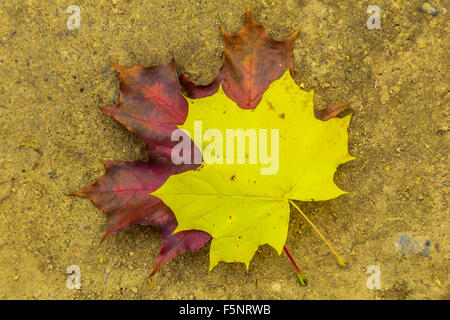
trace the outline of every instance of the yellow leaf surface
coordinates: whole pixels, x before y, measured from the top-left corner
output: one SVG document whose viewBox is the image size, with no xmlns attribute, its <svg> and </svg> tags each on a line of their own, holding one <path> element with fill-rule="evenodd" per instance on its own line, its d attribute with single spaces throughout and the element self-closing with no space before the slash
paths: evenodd
<svg viewBox="0 0 450 320">
<path fill-rule="evenodd" d="M 232 262 L 243 262 L 248 267 L 253 256 L 260 245 L 269 244 L 280 254 L 285 243 L 288 229 L 290 209 L 288 200 L 313 201 L 336 198 L 346 192 L 338 188 L 333 181 L 334 173 L 339 165 L 353 159 L 348 153 L 348 138 L 347 129 L 351 116 L 323 121 L 315 119 L 313 108 L 313 92 L 307 92 L 299 89 L 288 71 L 278 80 L 274 81 L 266 92 L 256 109 L 242 109 L 226 96 L 221 88 L 213 96 L 193 100 L 189 99 L 189 113 L 184 125 L 179 127 L 193 134 L 195 121 L 202 121 L 202 130 L 217 129 L 225 136 L 228 129 L 267 129 L 268 153 L 276 151 L 276 145 L 271 143 L 269 131 L 279 129 L 279 163 L 275 174 L 270 174 L 269 164 L 249 163 L 252 153 L 247 144 L 244 155 L 239 163 L 230 164 L 227 143 L 223 142 L 223 151 L 213 138 L 199 147 L 205 160 L 210 160 L 198 169 L 171 176 L 163 186 L 152 194 L 158 197 L 173 210 L 178 222 L 178 227 L 175 232 L 194 229 L 208 232 L 212 237 L 210 253 L 210 271 L 219 261 Z M 211 162 L 211 158 L 223 156 L 223 164 Z M 234 157 L 238 156 L 239 151 L 235 148 Z M 211 152 L 211 144 L 215 146 L 215 152 Z"/>
</svg>

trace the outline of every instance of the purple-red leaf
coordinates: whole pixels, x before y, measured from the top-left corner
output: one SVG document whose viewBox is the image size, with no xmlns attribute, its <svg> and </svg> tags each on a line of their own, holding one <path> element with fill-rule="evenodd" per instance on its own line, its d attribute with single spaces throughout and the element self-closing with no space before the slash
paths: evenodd
<svg viewBox="0 0 450 320">
<path fill-rule="evenodd" d="M 117 106 L 101 109 L 106 113 L 110 115 L 125 126 L 129 130 L 136 133 L 145 145 L 149 161 L 127 161 L 123 162 L 105 161 L 106 172 L 97 182 L 75 193 L 75 195 L 83 196 L 92 200 L 96 206 L 110 215 L 110 223 L 105 238 L 121 230 L 128 229 L 132 224 L 155 225 L 160 229 L 162 240 L 162 248 L 157 259 L 153 274 L 168 260 L 187 250 L 195 251 L 202 247 L 210 238 L 209 234 L 194 230 L 172 234 L 177 225 L 176 219 L 170 209 L 157 198 L 149 195 L 164 183 L 170 175 L 194 169 L 199 165 L 189 164 L 174 165 L 171 160 L 171 150 L 178 141 L 171 141 L 171 135 L 178 125 L 183 123 L 187 115 L 187 102 L 180 92 L 174 60 L 167 64 L 149 68 L 137 66 L 127 69 L 116 64 L 112 63 L 113 67 L 120 72 L 120 86 L 121 92 L 120 101 Z M 198 151 L 192 146 L 193 153 Z"/>
<path fill-rule="evenodd" d="M 106 168 L 106 173 L 93 184 L 75 193 L 75 195 L 83 196 L 91 199 L 95 205 L 110 215 L 110 223 L 105 238 L 116 233 L 121 230 L 128 229 L 133 224 L 154 225 L 159 228 L 162 240 L 162 248 L 157 259 L 153 274 L 168 260 L 188 250 L 194 251 L 199 249 L 210 239 L 210 235 L 201 231 L 184 231 L 171 235 L 178 225 L 173 212 L 159 199 L 149 194 L 160 187 L 172 173 L 173 169 L 164 165 L 153 165 L 139 160 L 137 161 L 104 161 Z"/>
</svg>

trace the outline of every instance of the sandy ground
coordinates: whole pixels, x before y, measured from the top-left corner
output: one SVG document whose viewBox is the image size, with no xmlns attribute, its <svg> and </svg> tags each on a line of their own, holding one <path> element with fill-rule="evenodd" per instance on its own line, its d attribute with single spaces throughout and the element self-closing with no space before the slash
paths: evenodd
<svg viewBox="0 0 450 320">
<path fill-rule="evenodd" d="M 246 12 L 246 1 L 169 1 L 117 0 L 86 1 L 2 0 L 0 4 L 0 129 L 2 141 L 0 150 L 0 298 L 5 299 L 409 299 L 450 298 L 449 267 L 448 175 L 449 27 L 445 0 L 433 1 L 441 11 L 436 17 L 416 10 L 423 1 L 375 1 L 382 10 L 381 30 L 370 30 L 366 27 L 367 7 L 375 2 L 318 0 L 250 1 L 256 21 L 264 24 L 273 38 L 282 39 L 301 26 L 294 52 L 296 82 L 315 91 L 315 103 L 319 107 L 337 103 L 349 103 L 355 112 L 349 129 L 350 153 L 359 159 L 339 167 L 335 182 L 350 193 L 332 201 L 300 204 L 302 208 L 348 262 L 347 268 L 340 268 L 326 246 L 298 214 L 292 212 L 287 246 L 309 279 L 309 287 L 300 287 L 288 259 L 267 246 L 260 248 L 246 274 L 244 265 L 221 263 L 208 275 L 208 245 L 195 253 L 187 253 L 167 263 L 155 277 L 148 278 L 161 244 L 156 228 L 136 226 L 99 244 L 107 225 L 107 217 L 88 200 L 69 196 L 72 192 L 93 182 L 105 171 L 99 159 L 128 160 L 144 157 L 143 148 L 137 137 L 100 111 L 99 107 L 111 106 L 119 100 L 118 75 L 109 65 L 108 58 L 127 67 L 138 64 L 149 66 L 168 62 L 174 53 L 180 72 L 188 72 L 195 81 L 205 84 L 212 80 L 221 63 L 222 42 L 219 26 L 233 33 L 240 29 Z M 71 3 L 81 7 L 81 29 L 68 31 L 66 9 Z M 67 268 L 76 264 L 81 270 L 82 290 L 71 290 L 66 287 Z M 377 265 L 381 272 L 381 288 L 373 291 L 367 287 L 367 267 Z"/>
</svg>

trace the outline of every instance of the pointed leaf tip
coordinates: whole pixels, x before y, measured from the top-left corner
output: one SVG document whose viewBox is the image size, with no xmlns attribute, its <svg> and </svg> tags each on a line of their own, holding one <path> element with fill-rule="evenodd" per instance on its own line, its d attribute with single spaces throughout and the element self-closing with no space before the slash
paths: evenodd
<svg viewBox="0 0 450 320">
<path fill-rule="evenodd" d="M 350 109 L 349 105 L 343 104 L 339 104 L 335 105 L 332 105 L 327 107 L 323 109 L 314 109 L 314 113 L 315 117 L 319 120 L 326 121 L 336 117 L 337 116 L 342 112 L 345 110 Z"/>
<path fill-rule="evenodd" d="M 126 69 L 126 68 L 116 63 L 111 60 L 109 60 L 109 62 L 114 69 L 118 72 L 121 73 L 127 70 Z"/>
</svg>

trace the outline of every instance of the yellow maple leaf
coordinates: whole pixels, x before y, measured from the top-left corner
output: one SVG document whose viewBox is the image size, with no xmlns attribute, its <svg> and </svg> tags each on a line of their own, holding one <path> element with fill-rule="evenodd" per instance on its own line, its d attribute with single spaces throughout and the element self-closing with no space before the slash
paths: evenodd
<svg viewBox="0 0 450 320">
<path fill-rule="evenodd" d="M 353 159 L 348 152 L 348 136 L 347 132 L 350 116 L 323 121 L 315 119 L 313 105 L 313 93 L 300 90 L 288 71 L 278 80 L 274 81 L 264 95 L 256 110 L 241 109 L 223 93 L 222 87 L 214 96 L 193 100 L 189 98 L 189 113 L 184 125 L 179 127 L 192 135 L 200 122 L 205 135 L 201 146 L 199 138 L 194 136 L 193 140 L 202 152 L 205 161 L 199 169 L 171 176 L 163 186 L 152 194 L 158 197 L 173 210 L 178 222 L 176 232 L 193 229 L 208 232 L 212 237 L 210 252 L 210 270 L 220 261 L 245 263 L 247 269 L 254 254 L 260 245 L 269 244 L 280 254 L 286 241 L 289 221 L 289 200 L 309 201 L 326 200 L 338 197 L 345 192 L 338 188 L 333 181 L 334 173 L 339 165 Z M 230 138 L 228 134 L 240 130 L 246 134 L 244 149 L 240 148 L 235 136 Z M 252 142 L 257 144 L 258 150 L 252 148 Z M 226 142 L 219 140 L 226 135 Z M 209 139 L 207 146 L 202 144 Z"/>
</svg>

